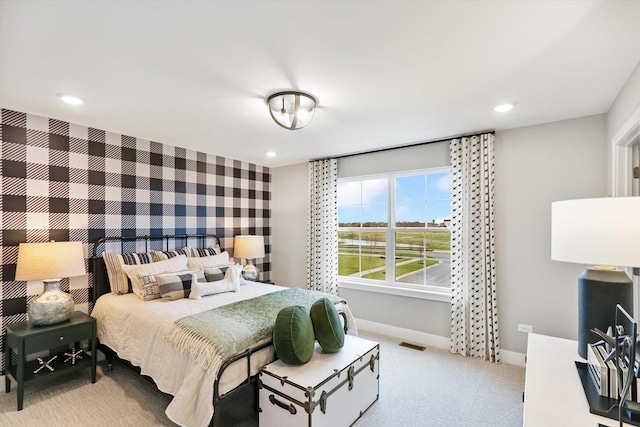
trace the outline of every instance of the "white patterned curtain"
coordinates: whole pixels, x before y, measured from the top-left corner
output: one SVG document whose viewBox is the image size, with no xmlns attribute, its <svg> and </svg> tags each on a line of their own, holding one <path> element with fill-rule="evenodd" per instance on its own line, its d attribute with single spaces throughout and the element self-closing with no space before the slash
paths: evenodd
<svg viewBox="0 0 640 427">
<path fill-rule="evenodd" d="M 497 306 L 494 234 L 494 169 L 493 134 L 484 134 L 476 136 L 451 140 L 450 151 L 452 170 L 452 211 L 451 260 L 452 306 L 451 352 L 473 357 L 477 357 L 496 362 L 500 362 Z"/>
<path fill-rule="evenodd" d="M 309 162 L 310 201 L 308 215 L 307 254 L 307 289 L 338 295 L 338 229 L 337 206 L 337 159 L 329 159 Z"/>
</svg>

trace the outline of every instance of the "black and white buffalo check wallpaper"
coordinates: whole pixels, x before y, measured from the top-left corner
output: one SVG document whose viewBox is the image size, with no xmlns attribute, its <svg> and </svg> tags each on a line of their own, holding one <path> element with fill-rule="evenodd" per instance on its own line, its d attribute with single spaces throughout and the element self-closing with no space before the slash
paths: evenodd
<svg viewBox="0 0 640 427">
<path fill-rule="evenodd" d="M 0 327 L 3 337 L 5 325 L 12 322 L 26 320 L 26 302 L 42 292 L 42 282 L 27 282 L 15 281 L 18 246 L 20 242 L 79 241 L 84 243 L 90 256 L 95 241 L 106 236 L 137 235 L 199 234 L 212 233 L 219 237 L 223 248 L 232 250 L 234 236 L 238 234 L 264 235 L 266 258 L 256 260 L 265 280 L 270 276 L 270 173 L 269 168 L 204 153 L 2 108 L 0 122 Z M 63 280 L 61 288 L 72 293 L 77 310 L 91 313 L 90 290 L 93 278 L 89 275 Z M 5 348 L 0 338 L 0 352 Z M 2 353 L 2 370 L 4 374 L 4 357 Z"/>
</svg>

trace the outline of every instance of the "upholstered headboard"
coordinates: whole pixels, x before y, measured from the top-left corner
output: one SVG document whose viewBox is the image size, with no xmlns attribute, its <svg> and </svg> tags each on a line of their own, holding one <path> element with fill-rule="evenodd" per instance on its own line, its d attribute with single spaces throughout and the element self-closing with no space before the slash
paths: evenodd
<svg viewBox="0 0 640 427">
<path fill-rule="evenodd" d="M 195 247 L 205 248 L 208 244 L 220 246 L 220 240 L 216 235 L 210 234 L 186 234 L 182 235 L 144 236 L 129 236 L 107 237 L 99 239 L 94 245 L 90 264 L 93 275 L 92 300 L 94 304 L 100 296 L 111 291 L 105 264 L 102 254 L 108 245 L 115 246 L 117 252 L 124 253 L 131 251 L 135 252 L 142 249 L 145 252 L 151 249 L 168 251 L 192 244 L 196 243 Z M 175 247 L 170 248 L 169 246 L 172 241 Z M 115 251 L 110 246 L 109 251 Z"/>
</svg>

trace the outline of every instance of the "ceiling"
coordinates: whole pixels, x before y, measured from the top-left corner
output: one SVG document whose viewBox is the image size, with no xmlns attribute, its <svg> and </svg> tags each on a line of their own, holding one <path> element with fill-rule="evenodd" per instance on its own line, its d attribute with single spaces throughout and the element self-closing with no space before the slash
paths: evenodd
<svg viewBox="0 0 640 427">
<path fill-rule="evenodd" d="M 606 112 L 640 59 L 640 1 L 216 1 L 168 2 L 132 1 L 0 1 L 0 106 L 272 167 L 304 162 L 312 159 L 441 138 L 485 130 L 513 128 Z M 314 95 L 320 103 L 312 122 L 302 130 L 288 131 L 273 123 L 264 99 L 282 89 L 298 89 Z M 64 105 L 57 96 L 61 92 L 85 99 L 82 106 Z M 507 102 L 517 103 L 511 113 L 494 113 L 494 106 Z M 266 158 L 265 151 L 277 151 L 276 158 Z"/>
</svg>

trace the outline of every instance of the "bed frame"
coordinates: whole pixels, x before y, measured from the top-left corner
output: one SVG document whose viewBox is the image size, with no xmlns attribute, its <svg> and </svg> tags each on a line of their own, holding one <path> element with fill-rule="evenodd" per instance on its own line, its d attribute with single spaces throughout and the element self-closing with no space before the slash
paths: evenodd
<svg viewBox="0 0 640 427">
<path fill-rule="evenodd" d="M 251 348 L 225 361 L 220 369 L 214 384 L 214 395 L 213 399 L 214 415 L 210 423 L 212 427 L 232 426 L 250 418 L 256 417 L 258 410 L 258 390 L 257 383 L 258 375 L 251 376 L 251 356 L 256 352 L 270 346 L 271 341 Z M 188 235 L 182 235 L 105 237 L 95 242 L 90 263 L 93 276 L 92 301 L 94 305 L 101 295 L 111 292 L 105 264 L 101 255 L 107 242 L 119 242 L 121 254 L 127 242 L 135 246 L 133 252 L 137 252 L 138 244 L 143 243 L 145 252 L 150 249 L 161 250 L 175 250 L 169 247 L 169 242 L 183 241 L 185 246 L 191 241 L 196 240 L 200 248 L 204 248 L 209 240 L 214 240 L 220 246 L 220 239 L 214 234 L 198 234 Z M 219 392 L 219 382 L 226 368 L 233 363 L 244 358 L 247 362 L 247 377 L 240 385 L 231 391 L 221 396 Z M 112 370 L 112 359 L 118 360 L 140 374 L 140 368 L 133 365 L 128 361 L 119 358 L 115 351 L 103 344 L 98 343 L 98 349 L 104 353 L 109 364 L 109 370 Z M 142 375 L 146 379 L 155 384 L 152 378 Z"/>
</svg>

